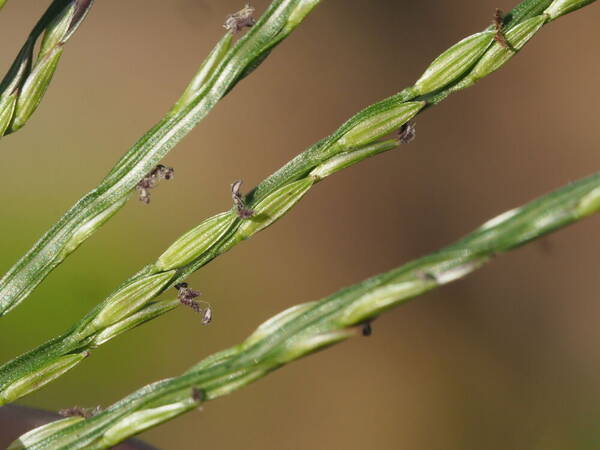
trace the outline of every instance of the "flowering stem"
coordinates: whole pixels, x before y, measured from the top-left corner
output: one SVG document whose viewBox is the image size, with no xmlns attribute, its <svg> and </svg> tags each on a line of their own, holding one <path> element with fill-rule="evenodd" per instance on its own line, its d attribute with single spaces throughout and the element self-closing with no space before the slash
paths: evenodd
<svg viewBox="0 0 600 450">
<path fill-rule="evenodd" d="M 77 202 L 0 280 L 0 316 L 5 314 L 26 298 L 49 273 L 125 204 L 131 191 L 184 136 L 209 113 L 219 100 L 264 60 L 273 48 L 293 31 L 320 0 L 274 0 L 267 10 L 250 30 L 233 45 L 233 34 L 229 31 L 216 46 L 177 103 L 162 120 L 147 132 L 121 159 L 98 186 Z"/>
<path fill-rule="evenodd" d="M 265 322 L 241 344 L 208 357 L 182 375 L 148 385 L 109 407 L 94 417 L 59 421 L 32 431 L 23 436 L 13 448 L 43 449 L 108 448 L 135 434 L 164 422 L 195 408 L 202 402 L 228 394 L 301 357 L 354 336 L 370 333 L 370 322 L 383 312 L 426 292 L 461 278 L 481 267 L 494 256 L 513 249 L 586 217 L 600 210 L 600 172 L 590 177 L 577 181 L 519 208 L 507 212 L 487 222 L 466 237 L 451 245 L 393 270 L 342 290 L 322 300 L 294 306 Z"/>
<path fill-rule="evenodd" d="M 153 264 L 148 265 L 124 283 L 110 296 L 91 311 L 68 332 L 0 367 L 0 404 L 10 402 L 40 388 L 44 384 L 40 380 L 52 381 L 52 377 L 43 377 L 43 373 L 51 373 L 56 377 L 74 367 L 92 349 L 106 342 L 119 334 L 156 317 L 176 307 L 178 303 L 173 301 L 156 301 L 157 297 L 166 290 L 184 281 L 187 276 L 249 237 L 271 225 L 291 209 L 313 186 L 324 178 L 364 159 L 394 148 L 400 143 L 396 140 L 381 140 L 384 136 L 406 124 L 429 104 L 424 100 L 407 101 L 401 93 L 366 108 L 354 116 L 328 137 L 320 141 L 296 157 L 266 179 L 247 195 L 243 207 L 252 212 L 252 216 L 242 218 L 237 207 L 207 219 L 175 241 Z M 436 77 L 430 72 L 428 80 L 432 80 Z M 80 355 L 75 361 L 72 355 Z"/>
</svg>

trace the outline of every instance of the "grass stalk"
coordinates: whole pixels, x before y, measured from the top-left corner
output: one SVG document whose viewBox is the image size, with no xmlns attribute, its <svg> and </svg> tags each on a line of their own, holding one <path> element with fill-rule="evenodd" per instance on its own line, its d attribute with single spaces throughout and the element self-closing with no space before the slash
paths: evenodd
<svg viewBox="0 0 600 450">
<path fill-rule="evenodd" d="M 153 383 L 137 391 L 90 418 L 69 418 L 41 427 L 26 434 L 10 448 L 97 449 L 108 448 L 131 436 L 196 408 L 203 402 L 228 394 L 299 358 L 354 336 L 370 333 L 370 322 L 382 313 L 428 291 L 464 277 L 479 268 L 496 255 L 511 250 L 600 211 L 600 173 L 596 173 L 492 219 L 461 240 L 436 252 L 342 290 L 322 300 L 298 305 L 284 311 L 264 323 L 241 344 L 208 357 L 180 376 Z"/>
<path fill-rule="evenodd" d="M 228 31 L 211 53 L 180 99 L 164 118 L 136 142 L 102 181 L 99 185 L 78 201 L 0 280 L 0 316 L 4 315 L 26 298 L 45 277 L 71 253 L 97 230 L 126 203 L 131 191 L 184 136 L 207 115 L 222 97 L 266 59 L 271 50 L 291 33 L 321 0 L 274 0 L 266 11 L 249 31 L 234 44 L 232 31 Z"/>
<path fill-rule="evenodd" d="M 253 211 L 252 217 L 245 219 L 240 218 L 236 207 L 207 219 L 182 236 L 163 252 L 155 262 L 145 267 L 124 283 L 64 334 L 51 340 L 35 349 L 20 356 L 0 367 L 0 405 L 11 402 L 38 389 L 65 373 L 87 357 L 92 350 L 121 334 L 175 308 L 181 304 L 178 300 L 156 300 L 164 291 L 181 283 L 188 275 L 239 243 L 274 223 L 299 202 L 312 186 L 331 174 L 378 154 L 392 149 L 399 145 L 399 140 L 391 139 L 372 143 L 356 149 L 341 153 L 327 160 L 300 179 L 291 178 L 288 182 L 264 192 L 247 204 Z M 413 108 L 403 120 L 408 121 L 417 109 Z M 269 182 L 270 176 L 262 183 Z"/>
<path fill-rule="evenodd" d="M 49 371 L 56 374 L 55 364 L 61 364 L 68 356 L 87 355 L 89 351 L 121 333 L 177 307 L 177 301 L 156 301 L 157 297 L 166 290 L 180 283 L 189 275 L 239 243 L 272 224 L 293 207 L 314 184 L 337 171 L 397 146 L 398 140 L 381 140 L 385 135 L 407 123 L 428 105 L 425 99 L 409 101 L 398 95 L 369 106 L 346 122 L 334 133 L 303 152 L 266 179 L 245 197 L 245 204 L 255 214 L 243 219 L 235 208 L 209 218 L 174 242 L 154 263 L 147 266 L 124 283 L 112 294 L 89 313 L 68 332 L 13 360 L 0 367 L 0 404 L 11 402 L 41 387 L 39 374 Z M 63 374 L 80 361 L 82 357 L 73 364 L 65 364 Z"/>
</svg>

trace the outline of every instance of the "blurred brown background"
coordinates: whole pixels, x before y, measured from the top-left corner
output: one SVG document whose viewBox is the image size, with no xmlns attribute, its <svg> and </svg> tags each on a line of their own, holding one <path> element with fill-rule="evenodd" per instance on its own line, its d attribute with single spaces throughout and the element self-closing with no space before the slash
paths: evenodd
<svg viewBox="0 0 600 450">
<path fill-rule="evenodd" d="M 204 328 L 189 310 L 181 309 L 101 347 L 81 366 L 43 390 L 22 400 L 22 404 L 55 410 L 74 405 L 107 405 L 147 382 L 180 373 L 206 355 L 239 342 L 266 318 L 293 304 L 316 299 L 450 243 L 497 214 L 598 169 L 598 135 L 600 8 L 596 4 L 547 26 L 509 65 L 473 88 L 455 95 L 418 118 L 418 137 L 411 145 L 366 161 L 319 184 L 295 210 L 276 225 L 203 268 L 189 280 L 214 305 L 214 323 Z M 141 436 L 150 443 L 166 449 L 331 449 L 595 449 L 600 447 L 600 372 L 598 278 L 598 217 L 498 259 L 468 279 L 424 296 L 378 319 L 372 338 L 355 340 L 295 363 L 249 387 Z M 510 10 L 514 1 L 444 1 L 326 0 L 256 73 L 239 85 L 164 161 L 176 169 L 175 180 L 156 189 L 150 207 L 133 201 L 46 280 L 25 303 L 1 321 L 0 356 L 5 361 L 65 330 L 135 270 L 154 259 L 174 238 L 208 216 L 230 207 L 229 184 L 241 177 L 247 189 L 364 106 L 412 84 L 433 58 L 459 39 L 488 25 L 496 7 Z M 43 104 L 24 130 L 2 140 L 0 273 L 5 271 L 72 203 L 104 176 L 120 155 L 169 108 L 221 33 L 224 17 L 244 5 L 238 0 L 100 0 L 71 41 Z M 2 42 L 0 60 L 5 71 L 48 1 L 9 2 L 0 15 Z M 269 1 L 257 0 L 252 3 L 262 12 Z"/>
</svg>

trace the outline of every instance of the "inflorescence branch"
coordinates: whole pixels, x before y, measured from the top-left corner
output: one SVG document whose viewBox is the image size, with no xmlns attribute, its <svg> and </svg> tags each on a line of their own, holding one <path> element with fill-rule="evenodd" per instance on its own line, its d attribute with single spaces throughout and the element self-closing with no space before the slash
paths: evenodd
<svg viewBox="0 0 600 450">
<path fill-rule="evenodd" d="M 8 312 L 26 298 L 45 277 L 82 243 L 92 235 L 127 202 L 129 195 L 166 154 L 211 111 L 214 106 L 241 80 L 262 63 L 273 49 L 294 30 L 321 0 L 274 0 L 255 25 L 234 44 L 232 31 L 228 31 L 212 51 L 175 105 L 164 118 L 135 143 L 97 187 L 83 197 L 57 222 L 42 237 L 0 280 L 0 317 Z M 62 48 L 61 41 L 73 31 L 71 23 L 66 21 L 67 33 L 62 35 L 53 33 L 42 49 Z M 75 5 L 92 4 L 90 0 L 70 1 Z M 73 13 L 72 17 L 82 18 Z"/>
<path fill-rule="evenodd" d="M 181 301 L 157 300 L 158 296 L 170 287 L 182 283 L 187 276 L 239 243 L 274 223 L 300 201 L 313 185 L 330 175 L 370 157 L 395 148 L 399 143 L 398 139 L 385 140 L 381 138 L 400 128 L 400 140 L 407 140 L 414 131 L 404 126 L 429 104 L 422 96 L 412 99 L 406 91 L 368 107 L 351 118 L 334 133 L 303 152 L 261 183 L 244 198 L 243 206 L 253 211 L 251 217 L 241 218 L 236 204 L 231 210 L 216 215 L 204 221 L 178 239 L 160 255 L 156 262 L 147 266 L 127 281 L 88 314 L 68 332 L 0 367 L 0 404 L 10 402 L 39 388 L 77 365 L 90 350 L 124 332 L 175 308 Z M 468 38 L 450 49 L 433 63 L 421 80 L 434 80 L 454 70 L 457 59 L 472 61 L 466 70 L 471 70 L 457 83 L 462 83 L 477 69 L 481 73 L 495 70 L 506 61 L 508 55 L 491 34 L 485 51 L 464 43 Z M 507 37 L 514 46 L 525 44 L 523 40 L 513 40 L 510 32 L 530 27 L 532 19 L 540 25 L 556 17 L 552 11 L 571 12 L 564 1 L 557 0 L 533 17 L 517 7 L 511 14 L 511 18 L 523 17 L 524 22 L 514 24 L 507 32 Z M 435 274 L 426 271 L 419 274 L 425 282 L 433 282 Z M 410 91 L 426 92 L 425 83 L 420 81 Z M 478 58 L 464 56 L 474 51 L 478 54 Z M 239 193 L 239 186 L 232 191 Z M 260 26 L 260 22 L 250 32 Z"/>
<path fill-rule="evenodd" d="M 180 376 L 150 384 L 109 407 L 92 417 L 58 421 L 38 428 L 24 435 L 11 448 L 52 449 L 108 448 L 127 438 L 198 407 L 200 403 L 228 394 L 257 380 L 270 372 L 299 358 L 354 336 L 372 334 L 371 321 L 384 312 L 428 291 L 462 278 L 481 267 L 494 256 L 513 249 L 586 217 L 600 210 L 600 172 L 590 177 L 577 181 L 521 207 L 507 212 L 487 222 L 461 240 L 445 248 L 348 288 L 319 301 L 297 305 L 282 312 L 261 325 L 254 333 L 241 344 L 210 356 Z"/>
</svg>

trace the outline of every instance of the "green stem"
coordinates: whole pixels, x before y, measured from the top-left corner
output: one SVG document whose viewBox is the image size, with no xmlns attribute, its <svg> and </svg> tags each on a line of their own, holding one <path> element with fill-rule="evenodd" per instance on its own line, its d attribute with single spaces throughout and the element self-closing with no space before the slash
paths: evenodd
<svg viewBox="0 0 600 450">
<path fill-rule="evenodd" d="M 57 373 L 56 365 L 64 367 L 64 373 L 75 365 L 67 357 L 81 355 L 121 333 L 174 308 L 177 302 L 157 302 L 156 298 L 167 289 L 181 282 L 190 274 L 241 242 L 275 222 L 295 205 L 314 184 L 337 171 L 354 164 L 364 159 L 395 147 L 398 143 L 392 140 L 380 141 L 382 137 L 406 123 L 427 106 L 426 100 L 406 101 L 406 90 L 401 93 L 366 108 L 350 119 L 331 135 L 306 150 L 262 182 L 246 198 L 247 206 L 256 212 L 250 219 L 240 219 L 234 209 L 209 218 L 174 242 L 154 263 L 147 266 L 124 283 L 110 296 L 91 311 L 67 333 L 0 367 L 0 404 L 10 402 L 41 387 L 40 375 L 48 372 Z M 495 59 L 497 48 L 491 46 L 478 61 L 490 60 L 490 53 Z M 429 79 L 437 78 L 434 72 Z M 538 20 L 537 16 L 526 20 Z"/>
<path fill-rule="evenodd" d="M 230 49 L 232 37 L 230 32 L 219 42 L 182 97 L 169 113 L 137 142 L 116 165 L 98 186 L 77 202 L 0 280 L 0 317 L 26 298 L 43 279 L 74 250 L 114 214 L 125 203 L 130 192 L 183 137 L 209 113 L 219 100 L 253 69 L 264 60 L 273 47 L 286 37 L 319 2 L 319 0 L 274 0 L 256 24 Z"/>
<path fill-rule="evenodd" d="M 399 142 L 395 140 L 387 140 L 370 144 L 358 149 L 341 153 L 316 168 L 300 180 L 291 178 L 289 182 L 248 204 L 256 213 L 248 220 L 241 220 L 234 209 L 211 217 L 173 243 L 153 264 L 147 266 L 128 280 L 64 334 L 9 362 L 0 367 L 0 405 L 11 402 L 40 388 L 72 368 L 84 359 L 90 351 L 118 335 L 169 311 L 178 306 L 180 302 L 169 300 L 157 301 L 157 297 L 167 289 L 180 282 L 194 269 L 208 263 L 217 256 L 275 222 L 294 206 L 312 186 L 327 176 L 370 157 L 395 148 Z"/>
<path fill-rule="evenodd" d="M 359 334 L 363 327 L 383 312 L 426 292 L 466 276 L 500 253 L 506 252 L 586 217 L 600 210 L 600 172 L 590 177 L 577 181 L 519 208 L 507 212 L 487 222 L 461 240 L 436 252 L 350 287 L 319 301 L 298 305 L 283 312 L 264 323 L 242 344 L 210 356 L 180 376 L 148 385 L 109 407 L 103 412 L 91 418 L 52 424 L 54 432 L 44 427 L 34 430 L 23 437 L 23 449 L 108 448 L 135 434 L 164 422 L 197 407 L 202 400 L 210 400 L 228 394 L 301 357 Z"/>
</svg>

